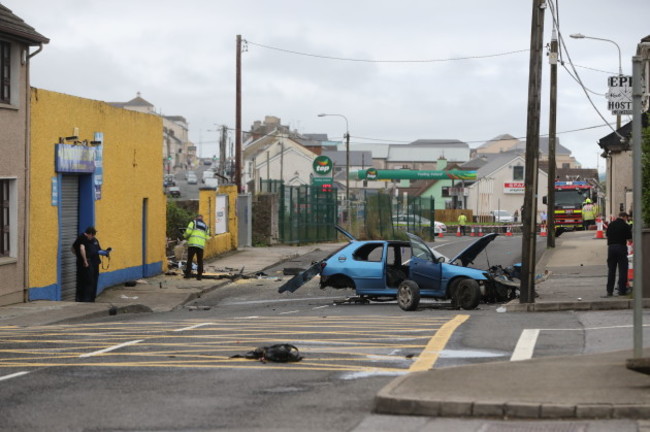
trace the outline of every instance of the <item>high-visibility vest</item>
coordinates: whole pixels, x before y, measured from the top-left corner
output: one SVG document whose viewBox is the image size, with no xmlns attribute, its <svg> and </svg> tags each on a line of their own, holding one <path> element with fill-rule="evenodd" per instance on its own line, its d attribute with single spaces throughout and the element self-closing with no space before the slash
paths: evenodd
<svg viewBox="0 0 650 432">
<path fill-rule="evenodd" d="M 184 236 L 188 241 L 188 247 L 195 247 L 203 249 L 207 240 L 209 236 L 209 228 L 203 221 L 199 220 L 194 220 L 189 223 L 187 228 L 185 231 Z"/>
<path fill-rule="evenodd" d="M 595 212 L 594 205 L 589 203 L 583 206 L 582 211 L 583 220 L 594 220 L 595 218 Z"/>
</svg>

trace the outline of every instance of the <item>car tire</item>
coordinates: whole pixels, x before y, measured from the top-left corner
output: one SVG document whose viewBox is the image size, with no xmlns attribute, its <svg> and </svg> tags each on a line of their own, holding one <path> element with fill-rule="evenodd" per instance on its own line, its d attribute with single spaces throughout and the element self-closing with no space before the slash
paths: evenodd
<svg viewBox="0 0 650 432">
<path fill-rule="evenodd" d="M 397 293 L 397 299 L 399 307 L 403 310 L 408 311 L 414 311 L 418 307 L 420 299 L 420 291 L 419 287 L 415 281 L 409 280 L 403 280 L 399 285 Z"/>
<path fill-rule="evenodd" d="M 459 307 L 465 310 L 474 310 L 480 303 L 481 294 L 478 282 L 475 279 L 464 278 L 455 283 L 452 302 Z"/>
</svg>

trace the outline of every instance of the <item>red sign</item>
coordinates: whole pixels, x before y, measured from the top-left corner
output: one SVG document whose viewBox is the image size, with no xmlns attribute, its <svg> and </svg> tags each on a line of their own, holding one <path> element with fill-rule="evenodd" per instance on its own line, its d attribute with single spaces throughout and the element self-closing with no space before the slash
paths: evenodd
<svg viewBox="0 0 650 432">
<path fill-rule="evenodd" d="M 504 185 L 504 193 L 509 194 L 523 194 L 525 191 L 525 183 L 523 182 L 505 182 Z"/>
</svg>

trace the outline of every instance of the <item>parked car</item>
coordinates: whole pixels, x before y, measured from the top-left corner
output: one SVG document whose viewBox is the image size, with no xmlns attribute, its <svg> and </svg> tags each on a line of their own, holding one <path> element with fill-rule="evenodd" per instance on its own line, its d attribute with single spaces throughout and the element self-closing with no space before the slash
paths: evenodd
<svg viewBox="0 0 650 432">
<path fill-rule="evenodd" d="M 408 215 L 400 214 L 392 217 L 393 226 L 400 227 L 431 227 L 431 221 L 424 217 L 417 215 Z M 434 232 L 437 234 L 442 232 L 443 233 L 447 232 L 447 228 L 445 224 L 438 221 L 434 221 Z"/>
<path fill-rule="evenodd" d="M 187 181 L 189 177 L 192 176 L 196 177 L 196 172 L 194 171 L 189 170 L 185 172 L 185 178 Z"/>
<path fill-rule="evenodd" d="M 486 286 L 493 281 L 489 271 L 467 267 L 499 234 L 492 233 L 478 239 L 450 260 L 431 250 L 421 238 L 408 232 L 409 241 L 393 240 L 377 240 L 359 241 L 340 227 L 335 227 L 348 238 L 350 242 L 326 258 L 297 275 L 279 288 L 279 292 L 289 291 L 293 292 L 316 275 L 320 273 L 320 287 L 352 288 L 361 299 L 378 301 L 396 299 L 402 310 L 411 311 L 417 308 L 422 297 L 432 298 L 442 300 L 450 299 L 453 305 L 467 310 L 476 308 L 486 291 Z"/>
<path fill-rule="evenodd" d="M 180 189 L 178 187 L 174 186 L 171 186 L 167 188 L 167 194 L 172 197 L 175 198 L 179 198 L 181 195 Z"/>
<path fill-rule="evenodd" d="M 490 212 L 493 217 L 495 222 L 509 223 L 513 223 L 514 221 L 514 217 L 512 214 L 505 210 L 495 210 L 491 212 Z"/>
<path fill-rule="evenodd" d="M 176 186 L 175 176 L 172 174 L 167 174 L 165 175 L 164 176 L 164 181 L 163 183 L 165 187 L 172 186 Z"/>
<path fill-rule="evenodd" d="M 198 183 L 198 179 L 196 175 L 192 174 L 187 177 L 187 183 L 190 184 L 196 184 Z"/>
</svg>

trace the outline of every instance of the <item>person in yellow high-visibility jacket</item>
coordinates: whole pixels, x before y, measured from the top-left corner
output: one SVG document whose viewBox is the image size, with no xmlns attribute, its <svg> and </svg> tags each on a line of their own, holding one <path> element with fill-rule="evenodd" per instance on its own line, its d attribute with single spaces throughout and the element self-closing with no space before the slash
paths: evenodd
<svg viewBox="0 0 650 432">
<path fill-rule="evenodd" d="M 584 230 L 588 230 L 590 226 L 594 224 L 595 222 L 596 209 L 594 205 L 588 197 L 584 202 L 582 208 L 582 212 L 583 226 Z"/>
<path fill-rule="evenodd" d="M 199 214 L 196 218 L 189 223 L 185 231 L 184 236 L 188 244 L 188 257 L 184 273 L 184 278 L 190 278 L 192 274 L 192 265 L 195 255 L 197 260 L 197 280 L 201 280 L 203 271 L 203 254 L 206 242 L 210 234 L 208 226 L 203 222 L 203 216 Z"/>
<path fill-rule="evenodd" d="M 465 234 L 467 219 L 466 215 L 463 213 L 461 213 L 458 218 L 458 224 L 460 227 L 460 231 L 463 236 L 465 235 Z"/>
</svg>

